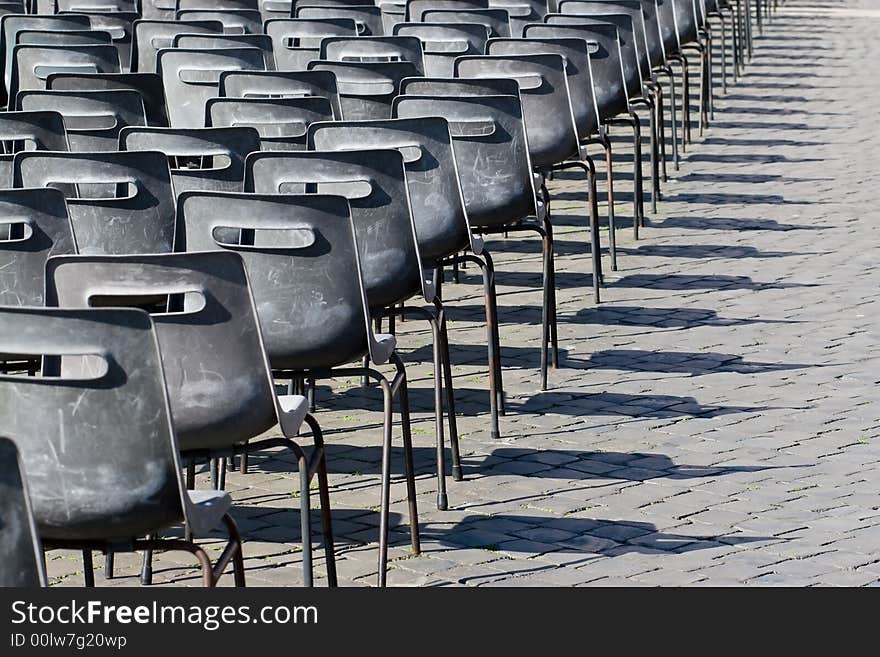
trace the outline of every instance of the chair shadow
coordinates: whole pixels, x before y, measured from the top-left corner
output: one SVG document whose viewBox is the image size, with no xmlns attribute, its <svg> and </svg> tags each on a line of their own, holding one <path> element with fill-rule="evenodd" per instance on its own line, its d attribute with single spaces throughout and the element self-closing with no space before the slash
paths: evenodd
<svg viewBox="0 0 880 657">
<path fill-rule="evenodd" d="M 633 288 L 642 288 L 660 290 L 681 290 L 685 291 L 704 290 L 749 290 L 756 291 L 760 290 L 817 287 L 818 284 L 785 283 L 777 282 L 757 282 L 746 276 L 716 275 L 656 274 L 635 274 L 625 276 L 615 281 L 609 281 L 608 285 L 612 287 Z"/>
<path fill-rule="evenodd" d="M 652 227 L 663 228 L 704 229 L 742 231 L 762 231 L 783 232 L 800 230 L 809 231 L 822 231 L 829 230 L 828 226 L 788 224 L 778 222 L 774 220 L 751 218 L 747 219 L 715 217 L 707 218 L 684 216 L 667 217 L 661 221 L 651 220 L 647 224 Z"/>
<path fill-rule="evenodd" d="M 692 258 L 696 259 L 705 258 L 741 259 L 752 258 L 762 259 L 769 258 L 778 258 L 795 256 L 818 255 L 817 253 L 782 251 L 761 251 L 754 247 L 746 246 L 699 244 L 647 244 L 634 248 L 627 248 L 617 247 L 618 255 L 635 256 L 645 256 L 679 258 Z"/>
<path fill-rule="evenodd" d="M 566 366 L 572 366 L 576 362 L 581 369 L 603 369 L 607 370 L 688 374 L 692 376 L 720 373 L 755 374 L 821 367 L 821 365 L 794 363 L 790 364 L 746 361 L 741 356 L 710 352 L 695 352 L 628 350 L 621 349 L 592 352 L 586 359 L 566 359 Z"/>
</svg>

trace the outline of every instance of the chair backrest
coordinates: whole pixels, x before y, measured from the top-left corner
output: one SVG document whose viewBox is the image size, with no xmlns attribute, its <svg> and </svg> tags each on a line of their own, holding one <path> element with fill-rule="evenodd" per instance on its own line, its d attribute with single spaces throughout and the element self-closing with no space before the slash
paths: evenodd
<svg viewBox="0 0 880 657">
<path fill-rule="evenodd" d="M 600 122 L 593 86 L 587 42 L 583 39 L 573 38 L 537 38 L 528 37 L 515 39 L 492 39 L 487 43 L 486 55 L 502 55 L 556 53 L 564 58 L 572 109 L 579 140 L 583 140 L 598 134 Z"/>
<path fill-rule="evenodd" d="M 380 36 L 384 34 L 384 28 L 381 10 L 378 6 L 357 5 L 351 6 L 320 6 L 307 5 L 295 6 L 294 17 L 300 19 L 322 19 L 333 18 L 354 20 L 356 26 L 357 34 L 361 36 Z"/>
<path fill-rule="evenodd" d="M 396 148 L 403 156 L 407 184 L 420 255 L 426 268 L 431 269 L 441 260 L 469 246 L 477 246 L 468 223 L 447 121 L 438 117 L 376 121 L 316 123 L 309 127 L 309 147 L 318 151 Z"/>
<path fill-rule="evenodd" d="M 74 12 L 81 13 L 99 11 L 118 13 L 137 12 L 139 3 L 135 0 L 53 0 L 55 7 L 55 12 L 59 14 Z"/>
<path fill-rule="evenodd" d="M 312 71 L 268 71 L 264 72 L 250 71 L 226 72 L 221 74 L 219 91 L 221 97 L 238 98 L 259 98 L 324 97 L 330 102 L 335 120 L 341 120 L 343 116 L 335 75 L 331 72 L 314 70 Z"/>
<path fill-rule="evenodd" d="M 664 50 L 667 55 L 678 53 L 681 47 L 676 19 L 676 15 L 673 0 L 653 0 L 655 5 L 658 27 Z"/>
<path fill-rule="evenodd" d="M 648 44 L 646 23 L 642 8 L 643 4 L 642 0 L 559 0 L 559 12 L 563 14 L 585 15 L 594 14 L 626 14 L 630 16 L 633 26 L 633 33 L 642 81 L 647 82 L 652 79 L 652 64 Z"/>
<path fill-rule="evenodd" d="M 507 95 L 519 98 L 519 83 L 513 78 L 455 78 L 415 77 L 402 80 L 400 87 L 400 95 L 425 96 L 448 96 L 452 97 L 471 96 L 502 96 Z"/>
<path fill-rule="evenodd" d="M 41 306 L 44 302 L 45 261 L 51 256 L 76 252 L 76 245 L 63 194 L 56 189 L 2 189 L 0 193 L 0 273 L 0 306 Z"/>
<path fill-rule="evenodd" d="M 404 0 L 376 0 L 376 4 L 380 9 L 382 17 L 384 33 L 388 35 L 394 34 L 394 29 L 396 25 L 405 22 L 406 8 Z"/>
<path fill-rule="evenodd" d="M 177 10 L 202 10 L 204 9 L 246 11 L 259 11 L 260 5 L 259 0 L 176 0 Z"/>
<path fill-rule="evenodd" d="M 105 31 L 111 34 L 112 42 L 118 52 L 122 72 L 130 71 L 131 63 L 131 55 L 133 39 L 133 28 L 134 22 L 140 19 L 140 14 L 135 11 L 125 12 L 108 11 L 107 9 L 101 9 L 94 11 L 83 11 L 82 13 L 90 18 L 92 29 Z"/>
<path fill-rule="evenodd" d="M 699 42 L 700 38 L 699 32 L 701 23 L 696 0 L 672 0 L 677 34 L 679 42 L 682 45 Z"/>
<path fill-rule="evenodd" d="M 486 8 L 489 7 L 488 0 L 406 0 L 406 19 L 408 22 L 419 23 L 425 22 L 423 16 L 424 12 L 434 9 L 462 10 Z"/>
<path fill-rule="evenodd" d="M 548 13 L 548 5 L 547 0 L 489 0 L 489 8 L 506 10 L 508 14 L 511 34 L 512 37 L 521 37 L 523 28 L 528 24 L 542 21 L 544 16 Z"/>
<path fill-rule="evenodd" d="M 196 34 L 212 34 L 223 33 L 223 24 L 218 20 L 195 21 L 186 21 L 143 19 L 135 22 L 133 28 L 133 36 L 131 60 L 131 72 L 157 73 L 158 67 L 158 52 L 163 49 L 172 48 L 174 36 L 181 33 Z"/>
<path fill-rule="evenodd" d="M 357 36 L 357 25 L 352 18 L 326 18 L 324 19 L 274 19 L 266 21 L 264 27 L 265 33 L 271 36 L 277 71 L 304 71 L 310 61 L 320 58 L 320 44 L 323 37 L 336 36 Z"/>
<path fill-rule="evenodd" d="M 284 19 L 288 18 L 292 15 L 294 2 L 292 0 L 259 0 L 259 7 L 264 23 L 264 27 L 267 21 L 271 20 Z"/>
<path fill-rule="evenodd" d="M 119 130 L 127 126 L 146 126 L 146 118 L 143 100 L 138 92 L 131 90 L 79 91 L 50 91 L 23 91 L 18 96 L 18 103 L 23 111 L 59 111 L 64 117 L 71 151 L 117 151 Z"/>
<path fill-rule="evenodd" d="M 335 62 L 318 60 L 309 63 L 309 70 L 329 71 L 335 74 L 343 113 L 347 120 L 373 120 L 390 118 L 392 101 L 399 91 L 400 83 L 404 78 L 420 76 L 420 71 L 410 62 Z"/>
<path fill-rule="evenodd" d="M 215 20 L 223 23 L 223 32 L 231 34 L 262 34 L 262 16 L 258 10 L 246 10 L 226 9 L 222 10 L 212 9 L 194 9 L 192 10 L 177 10 L 176 15 L 178 20 L 195 21 Z"/>
<path fill-rule="evenodd" d="M 245 157 L 250 153 L 260 149 L 260 136 L 253 127 L 237 127 L 189 128 L 150 128 L 136 127 L 122 129 L 119 138 L 119 149 L 125 151 L 148 151 L 157 150 L 166 154 L 175 195 L 192 190 L 221 191 L 243 191 Z"/>
<path fill-rule="evenodd" d="M 628 111 L 629 101 L 627 94 L 617 29 L 612 25 L 598 22 L 591 24 L 580 22 L 578 17 L 556 15 L 547 15 L 547 21 L 553 21 L 542 25 L 530 25 L 523 29 L 527 38 L 563 37 L 584 39 L 588 45 L 593 85 L 599 113 L 603 121 Z"/>
<path fill-rule="evenodd" d="M 643 96 L 642 79 L 639 62 L 638 48 L 635 36 L 635 27 L 631 15 L 624 13 L 598 12 L 583 14 L 550 14 L 546 18 L 548 24 L 556 24 L 611 25 L 617 28 L 618 40 L 621 56 L 621 60 L 628 98 L 633 99 Z"/>
<path fill-rule="evenodd" d="M 423 12 L 422 21 L 426 23 L 436 22 L 441 23 L 456 22 L 481 24 L 487 27 L 490 37 L 511 37 L 511 31 L 509 14 L 506 9 L 474 8 L 476 9 L 430 9 Z"/>
<path fill-rule="evenodd" d="M 0 588 L 15 587 L 39 587 L 47 585 L 41 545 L 36 529 L 23 467 L 15 443 L 8 438 L 0 437 L 0 560 L 3 564 L 0 574 Z"/>
<path fill-rule="evenodd" d="M 182 33 L 175 36 L 173 42 L 173 48 L 194 49 L 220 49 L 247 47 L 258 48 L 262 53 L 265 70 L 275 70 L 272 39 L 264 34 L 192 34 Z"/>
<path fill-rule="evenodd" d="M 168 122 L 164 91 L 161 78 L 155 73 L 136 73 L 83 74 L 73 73 L 52 73 L 47 80 L 47 88 L 51 90 L 65 91 L 70 90 L 126 90 L 135 91 L 139 93 L 143 102 L 147 125 L 167 128 Z"/>
<path fill-rule="evenodd" d="M 105 45 L 113 43 L 109 32 L 95 29 L 62 31 L 28 29 L 16 33 L 17 45 Z"/>
<path fill-rule="evenodd" d="M 263 150 L 301 150 L 305 148 L 307 131 L 310 124 L 319 121 L 333 120 L 333 109 L 328 99 L 321 97 L 308 96 L 304 97 L 270 98 L 213 98 L 208 101 L 206 125 L 215 127 L 222 126 L 247 126 L 257 129 Z"/>
<path fill-rule="evenodd" d="M 374 37 L 327 37 L 322 40 L 320 54 L 320 59 L 324 60 L 344 62 L 407 62 L 412 64 L 421 76 L 425 73 L 421 42 L 418 38 L 409 36 L 378 36 Z"/>
<path fill-rule="evenodd" d="M 474 56 L 461 57 L 456 60 L 455 71 L 457 77 L 508 77 L 518 80 L 529 150 L 533 166 L 537 168 L 546 168 L 579 155 L 579 142 L 568 87 L 565 58 L 559 54 L 538 54 L 512 55 Z M 546 117 L 555 117 L 551 122 Z"/>
<path fill-rule="evenodd" d="M 0 375 L 0 411 L 4 418 L 4 433 L 20 447 L 36 523 L 42 540 L 128 540 L 184 520 L 179 465 L 156 334 L 150 316 L 136 309 L 65 309 L 61 308 L 0 308 L 0 353 L 43 355 L 42 377 Z"/>
<path fill-rule="evenodd" d="M 642 13 L 646 27 L 646 31 L 647 45 L 652 67 L 663 67 L 667 64 L 666 51 L 661 32 L 660 21 L 658 14 L 656 3 L 652 0 L 640 0 Z"/>
<path fill-rule="evenodd" d="M 394 101 L 394 116 L 399 118 L 442 117 L 448 120 L 467 213 L 472 227 L 497 226 L 515 222 L 537 213 L 532 169 L 519 97 L 513 96 L 401 96 Z"/>
<path fill-rule="evenodd" d="M 140 305 L 147 298 L 158 339 L 175 431 L 181 451 L 230 447 L 262 434 L 276 423 L 274 391 L 242 257 L 230 251 L 207 252 L 120 256 L 72 256 L 51 258 L 47 270 L 47 305 L 69 308 Z"/>
<path fill-rule="evenodd" d="M 256 48 L 236 48 L 232 49 L 173 49 L 161 50 L 158 55 L 158 69 L 163 81 L 170 123 L 171 127 L 205 127 L 206 104 L 209 99 L 217 96 L 220 76 L 224 71 L 237 70 L 265 70 L 262 51 Z"/>
<path fill-rule="evenodd" d="M 0 188 L 12 187 L 12 161 L 15 153 L 25 150 L 60 151 L 70 150 L 62 114 L 55 111 L 41 111 L 37 112 L 0 112 L 0 140 L 3 146 L 3 153 L 0 157 Z"/>
<path fill-rule="evenodd" d="M 453 75 L 454 61 L 457 56 L 483 54 L 488 36 L 488 29 L 483 24 L 451 23 L 401 23 L 394 26 L 394 34 L 419 38 L 422 44 L 425 75 L 433 77 L 449 77 Z"/>
<path fill-rule="evenodd" d="M 343 197 L 322 195 L 295 195 L 201 192 L 186 192 L 178 200 L 178 243 L 191 251 L 226 249 L 238 252 L 244 259 L 270 364 L 273 370 L 301 370 L 330 367 L 351 362 L 375 350 L 375 345 L 360 270 L 355 232 L 348 203 Z M 253 244 L 229 244 L 217 238 L 232 231 L 252 232 Z"/>
<path fill-rule="evenodd" d="M 13 48 L 13 65 L 9 91 L 10 105 L 14 101 L 17 108 L 17 94 L 22 91 L 46 90 L 46 80 L 52 72 L 104 73 L 121 73 L 118 51 L 112 45 L 58 46 L 34 46 L 18 45 Z"/>
<path fill-rule="evenodd" d="M 144 20 L 154 20 L 173 21 L 176 16 L 176 0 L 141 0 L 141 14 Z"/>
<path fill-rule="evenodd" d="M 79 251 L 86 254 L 126 254 L 171 252 L 173 245 L 175 218 L 174 196 L 166 156 L 159 151 L 75 153 L 63 153 L 28 151 L 15 155 L 13 179 L 15 187 L 56 187 L 64 191 Z"/>
<path fill-rule="evenodd" d="M 90 30 L 90 21 L 87 16 L 79 15 L 18 15 L 7 15 L 0 17 L 0 64 L 2 68 L 4 79 L 4 88 L 8 91 L 11 83 L 13 58 L 12 59 L 13 49 L 17 43 L 16 35 L 18 31 L 29 29 L 49 30 L 53 31 L 80 30 Z"/>
<path fill-rule="evenodd" d="M 267 194 L 302 193 L 337 194 L 347 197 L 356 232 L 364 286 L 370 308 L 381 309 L 403 301 L 420 292 L 432 299 L 434 294 L 426 289 L 416 237 L 402 154 L 395 150 L 352 150 L 333 152 L 258 153 L 250 154 L 246 163 L 245 191 Z"/>
</svg>

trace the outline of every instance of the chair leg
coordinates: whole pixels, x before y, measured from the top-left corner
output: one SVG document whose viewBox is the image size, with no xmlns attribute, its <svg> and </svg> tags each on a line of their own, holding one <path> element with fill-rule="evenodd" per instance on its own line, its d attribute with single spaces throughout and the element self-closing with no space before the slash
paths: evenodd
<svg viewBox="0 0 880 657">
<path fill-rule="evenodd" d="M 437 479 L 438 492 L 437 497 L 437 509 L 442 510 L 448 509 L 448 499 L 445 478 L 446 474 L 445 455 L 445 446 L 443 420 L 443 362 L 442 351 L 443 347 L 439 325 L 439 313 L 442 309 L 442 302 L 435 300 L 435 307 L 437 314 L 429 319 L 432 332 L 433 342 L 434 390 Z"/>
<path fill-rule="evenodd" d="M 588 156 L 582 160 L 567 162 L 562 166 L 557 166 L 556 169 L 563 168 L 576 167 L 583 170 L 586 177 L 588 189 L 588 206 L 591 256 L 592 258 L 594 303 L 600 303 L 600 289 L 603 277 L 602 272 L 598 211 L 597 189 L 596 184 L 595 165 Z"/>
<path fill-rule="evenodd" d="M 463 477 L 462 472 L 459 441 L 455 411 L 454 389 L 451 368 L 451 363 L 445 309 L 439 300 L 434 300 L 438 318 L 440 343 L 441 343 L 440 353 L 442 358 L 444 385 L 446 400 L 446 405 L 450 436 L 450 444 L 452 460 L 452 476 L 455 481 L 462 481 Z"/>
<path fill-rule="evenodd" d="M 112 550 L 108 549 L 105 555 L 105 575 L 106 579 L 114 579 L 115 554 Z"/>
<path fill-rule="evenodd" d="M 495 289 L 495 273 L 493 261 L 489 253 L 484 251 L 481 255 L 481 259 L 484 287 L 484 296 L 486 308 L 486 315 L 490 393 L 490 409 L 491 417 L 490 438 L 495 439 L 500 438 L 499 416 L 502 412 L 503 397 L 500 346 L 498 328 L 497 299 Z"/>
<path fill-rule="evenodd" d="M 91 588 L 95 586 L 94 568 L 93 561 L 93 555 L 91 549 L 82 549 L 82 557 L 84 569 L 84 587 Z"/>
<path fill-rule="evenodd" d="M 649 125 L 650 133 L 651 167 L 652 193 L 651 195 L 652 214 L 656 214 L 658 210 L 657 206 L 661 196 L 660 181 L 660 164 L 659 141 L 657 115 L 654 110 L 654 106 L 657 102 L 656 97 L 650 107 L 650 116 Z"/>
<path fill-rule="evenodd" d="M 140 580 L 142 585 L 147 586 L 152 584 L 153 571 L 152 570 L 152 561 L 153 551 L 151 547 L 144 550 Z M 147 541 L 152 540 L 155 538 L 151 535 L 147 535 Z"/>
<path fill-rule="evenodd" d="M 655 122 L 656 122 L 659 147 L 659 160 L 662 172 L 662 182 L 668 182 L 667 167 L 666 135 L 665 130 L 664 100 L 662 85 L 658 82 L 656 86 L 656 93 L 655 91 L 656 101 L 655 105 L 656 111 L 656 115 Z"/>
<path fill-rule="evenodd" d="M 303 561 L 303 570 L 304 586 L 313 588 L 313 574 L 312 551 L 310 505 L 310 489 L 309 462 L 301 448 L 297 446 L 296 453 L 298 464 L 300 483 L 300 500 L 301 534 Z"/>
<path fill-rule="evenodd" d="M 379 535 L 378 584 L 381 588 L 386 586 L 388 553 L 390 489 L 390 463 L 393 419 L 392 414 L 392 392 L 389 382 L 383 378 L 380 382 L 383 393 L 383 436 L 381 468 L 380 518 Z"/>
<path fill-rule="evenodd" d="M 236 587 L 245 587 L 245 574 L 242 541 L 238 528 L 231 516 L 228 513 L 224 515 L 223 520 L 229 535 L 229 543 L 232 544 L 234 551 L 232 556 L 234 583 Z M 214 577 L 219 578 L 219 572 Z"/>
<path fill-rule="evenodd" d="M 612 146 L 610 137 L 607 133 L 602 141 L 605 150 L 606 168 L 606 180 L 608 212 L 609 240 L 609 247 L 611 266 L 612 271 L 618 271 L 616 244 L 616 224 L 614 211 L 613 170 L 613 161 Z"/>
<path fill-rule="evenodd" d="M 404 364 L 395 352 L 390 359 L 398 370 L 394 380 L 399 381 L 397 391 L 399 396 L 404 452 L 404 460 L 406 476 L 407 493 L 410 521 L 410 536 L 413 555 L 420 555 L 420 542 L 418 522 L 417 495 L 413 454 L 407 379 Z"/>
<path fill-rule="evenodd" d="M 309 413 L 304 419 L 311 429 L 315 449 L 319 449 L 321 453 L 316 472 L 319 486 L 319 499 L 321 507 L 322 534 L 324 545 L 325 557 L 327 564 L 328 585 L 335 588 L 338 584 L 336 566 L 334 541 L 332 529 L 331 510 L 329 491 L 329 484 L 326 465 L 326 454 L 323 437 L 323 433 L 317 420 Z"/>
<path fill-rule="evenodd" d="M 676 112 L 675 77 L 671 65 L 667 65 L 662 72 L 669 77 L 669 101 L 672 132 L 672 142 L 674 168 L 677 172 L 680 168 L 679 146 L 678 123 Z"/>
</svg>

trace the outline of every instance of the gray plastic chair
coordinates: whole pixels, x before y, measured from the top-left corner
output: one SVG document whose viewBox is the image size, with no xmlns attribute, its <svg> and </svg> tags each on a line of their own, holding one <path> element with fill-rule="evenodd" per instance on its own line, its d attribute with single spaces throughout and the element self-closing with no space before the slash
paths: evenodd
<svg viewBox="0 0 880 657">
<path fill-rule="evenodd" d="M 75 253 L 77 249 L 64 196 L 58 189 L 0 189 L 0 274 L 0 306 L 40 306 L 44 304 L 45 272 L 46 261 L 50 256 Z"/>
<path fill-rule="evenodd" d="M 158 69 L 163 82 L 171 127 L 188 128 L 205 126 L 206 104 L 209 99 L 217 96 L 220 76 L 224 71 L 247 70 L 265 70 L 262 52 L 256 48 L 236 48 L 232 49 L 173 49 L 161 50 L 158 55 Z"/>
<path fill-rule="evenodd" d="M 544 16 L 548 13 L 548 5 L 547 0 L 489 0 L 489 8 L 506 10 L 508 14 L 511 36 L 515 38 L 523 36 L 523 28 L 529 24 L 543 21 Z"/>
<path fill-rule="evenodd" d="M 0 66 L 3 72 L 4 86 L 3 91 L 4 98 L 2 102 L 6 103 L 9 98 L 15 98 L 7 93 L 10 87 L 12 74 L 13 50 L 17 42 L 16 33 L 22 30 L 33 29 L 57 31 L 76 30 L 87 30 L 91 28 L 89 17 L 81 15 L 20 15 L 7 15 L 0 17 Z"/>
<path fill-rule="evenodd" d="M 124 129 L 120 132 L 119 149 L 123 151 L 161 151 L 167 155 L 175 195 L 192 190 L 221 191 L 242 191 L 244 178 L 244 163 L 247 155 L 260 149 L 260 135 L 253 127 L 239 127 L 193 128 L 186 129 L 134 127 Z"/>
<path fill-rule="evenodd" d="M 0 588 L 17 587 L 37 588 L 47 586 L 42 550 L 36 529 L 23 468 L 15 442 L 7 438 L 0 436 L 0 562 L 4 563 L 0 571 Z"/>
<path fill-rule="evenodd" d="M 425 75 L 431 77 L 452 77 L 455 57 L 466 55 L 484 54 L 489 31 L 484 25 L 463 23 L 401 23 L 394 26 L 394 35 L 418 37 L 422 43 Z"/>
<path fill-rule="evenodd" d="M 47 80 L 47 89 L 60 91 L 75 90 L 130 90 L 139 93 L 143 102 L 147 125 L 158 127 L 168 127 L 168 120 L 164 92 L 161 78 L 155 73 L 137 73 L 86 74 L 70 73 L 52 73 Z"/>
<path fill-rule="evenodd" d="M 599 304 L 602 273 L 595 167 L 591 159 L 580 148 L 568 88 L 565 58 L 560 54 L 544 54 L 473 56 L 460 57 L 455 62 L 456 77 L 508 77 L 518 80 L 531 164 L 541 178 L 540 189 L 544 199 L 546 217 L 549 223 L 550 197 L 544 181 L 550 172 L 571 168 L 579 168 L 584 172 L 587 184 L 587 208 L 589 220 L 588 228 L 592 262 L 594 302 Z M 516 46 L 516 41 L 504 41 L 501 46 Z M 610 234 L 614 235 L 614 226 L 610 225 Z M 555 121 L 548 121 L 546 117 L 554 117 Z"/>
<path fill-rule="evenodd" d="M 314 70 L 310 71 L 234 71 L 221 74 L 219 85 L 219 93 L 221 97 L 236 98 L 276 98 L 323 97 L 330 102 L 335 120 L 341 120 L 343 116 L 336 79 L 332 72 Z"/>
<path fill-rule="evenodd" d="M 81 152 L 117 150 L 119 130 L 127 126 L 146 126 L 146 115 L 143 100 L 138 91 L 128 90 L 81 91 L 51 91 L 23 91 L 18 94 L 17 101 L 23 111 L 59 111 L 64 117 L 71 151 Z"/>
<path fill-rule="evenodd" d="M 132 309 L 0 308 L 0 352 L 43 355 L 43 377 L 0 375 L 0 411 L 4 418 L 4 433 L 18 444 L 26 473 L 34 515 L 44 549 L 76 549 L 83 550 L 86 586 L 94 585 L 91 550 L 185 550 L 199 558 L 204 586 L 214 586 L 228 564 L 232 561 L 236 586 L 245 585 L 240 535 L 228 512 L 232 500 L 222 491 L 186 491 L 181 480 L 177 443 L 173 429 L 156 332 L 148 314 Z M 223 523 L 230 538 L 214 566 L 205 551 L 190 540 L 145 538 L 184 521 L 195 537 L 203 537 Z"/>
<path fill-rule="evenodd" d="M 343 122 L 313 124 L 309 130 L 310 147 L 320 151 L 359 148 L 396 148 L 403 153 L 409 195 L 420 255 L 425 267 L 435 271 L 455 260 L 458 252 L 468 249 L 472 252 L 466 259 L 479 263 L 484 272 L 484 280 L 488 289 L 491 259 L 480 238 L 473 235 L 466 214 L 447 122 L 442 117 L 379 121 Z M 453 387 L 444 307 L 438 294 L 434 302 L 435 311 L 431 314 L 420 308 L 405 308 L 406 312 L 415 314 L 429 320 L 434 331 L 435 401 L 438 424 L 441 419 L 441 375 L 446 392 L 446 404 L 452 452 L 452 473 L 455 480 L 462 480 Z M 491 325 L 495 310 L 493 296 L 487 295 L 487 325 Z M 441 450 L 438 454 L 438 472 L 445 472 L 445 455 Z M 442 276 L 435 276 L 435 286 L 439 286 Z M 435 432 L 442 437 L 442 425 Z"/>
<path fill-rule="evenodd" d="M 160 50 L 172 47 L 174 36 L 181 33 L 196 34 L 217 34 L 223 32 L 223 24 L 216 20 L 194 21 L 186 21 L 141 19 L 135 22 L 133 26 L 133 35 L 131 61 L 131 72 L 154 73 L 158 72 L 157 59 Z"/>
<path fill-rule="evenodd" d="M 377 36 L 372 37 L 326 37 L 321 41 L 320 60 L 344 62 L 408 62 L 414 66 L 418 75 L 423 75 L 425 71 L 421 42 L 417 37 L 401 36 Z"/>
<path fill-rule="evenodd" d="M 184 49 L 219 49 L 249 47 L 258 48 L 262 53 L 265 70 L 275 70 L 275 64 L 272 41 L 270 37 L 264 34 L 193 34 L 181 33 L 174 37 L 172 47 Z"/>
<path fill-rule="evenodd" d="M 555 333 L 551 326 L 555 320 L 555 279 L 553 261 L 552 227 L 537 202 L 519 96 L 491 95 L 492 89 L 485 90 L 485 95 L 452 96 L 447 85 L 442 80 L 435 85 L 436 95 L 400 96 L 394 102 L 394 117 L 399 118 L 419 118 L 440 116 L 448 121 L 467 214 L 473 230 L 479 234 L 498 234 L 508 232 L 537 232 L 543 240 L 543 291 L 541 359 L 542 385 L 546 385 L 547 347 Z M 500 438 L 499 415 L 504 414 L 504 396 L 497 321 L 488 320 L 486 328 L 492 331 L 487 341 L 490 384 L 491 438 Z M 489 280 L 485 282 L 487 296 L 495 300 L 494 269 L 489 269 Z M 422 82 L 421 91 L 430 91 L 429 82 Z M 493 162 L 492 170 L 487 170 L 485 162 Z"/>
<path fill-rule="evenodd" d="M 308 70 L 329 71 L 335 74 L 343 113 L 347 120 L 379 120 L 391 118 L 391 103 L 398 93 L 400 83 L 404 78 L 420 76 L 420 71 L 410 62 L 335 62 L 316 59 L 309 64 Z"/>
<path fill-rule="evenodd" d="M 9 90 L 10 105 L 18 108 L 17 97 L 18 92 L 33 90 L 46 90 L 46 78 L 53 72 L 103 73 L 121 73 L 118 52 L 112 45 L 75 46 L 71 45 L 59 46 L 34 46 L 16 45 L 12 52 L 12 72 Z"/>
<path fill-rule="evenodd" d="M 304 71 L 310 61 L 320 58 L 320 44 L 323 37 L 338 36 L 357 36 L 357 24 L 352 18 L 338 18 L 312 19 L 298 18 L 296 19 L 277 19 L 267 20 L 264 26 L 265 33 L 271 36 L 277 71 Z"/>
<path fill-rule="evenodd" d="M 0 188 L 12 187 L 12 165 L 14 154 L 29 148 L 44 151 L 69 151 L 69 145 L 62 115 L 55 111 L 42 111 L 38 112 L 0 112 L 0 141 L 3 145 L 3 152 L 0 156 Z"/>
<path fill-rule="evenodd" d="M 85 10 L 81 13 L 89 17 L 93 29 L 105 31 L 111 34 L 111 41 L 118 52 L 122 72 L 130 72 L 131 62 L 131 55 L 133 39 L 133 23 L 141 18 L 137 11 L 109 11 L 105 8 L 100 8 L 96 10 Z"/>
<path fill-rule="evenodd" d="M 347 201 L 339 196 L 274 194 L 268 195 L 207 192 L 185 192 L 178 201 L 178 246 L 191 251 L 214 250 L 236 250 L 244 259 L 271 368 L 280 376 L 290 377 L 299 385 L 307 378 L 354 375 L 369 375 L 381 384 L 384 400 L 384 421 L 380 515 L 379 585 L 386 584 L 393 396 L 400 397 L 413 552 L 420 553 L 405 366 L 395 352 L 396 342 L 393 336 L 373 334 L 362 280 L 355 231 Z M 391 361 L 398 372 L 391 382 L 375 369 L 345 366 L 367 355 L 376 366 Z M 218 231 L 240 230 L 251 235 L 251 244 L 230 244 L 218 239 Z"/>
<path fill-rule="evenodd" d="M 15 155 L 13 181 L 15 187 L 57 187 L 64 191 L 79 251 L 86 254 L 130 254 L 171 252 L 173 247 L 175 216 L 174 198 L 166 155 L 158 151 L 75 153 L 57 153 L 30 151 Z M 92 192 L 85 198 L 84 193 L 93 190 L 98 194 L 97 199 Z"/>
<path fill-rule="evenodd" d="M 312 123 L 320 121 L 333 120 L 333 110 L 329 100 L 322 97 L 307 96 L 303 97 L 271 98 L 213 98 L 209 100 L 206 109 L 208 126 L 248 126 L 256 129 L 260 137 L 262 150 L 270 151 L 301 150 L 305 149 L 308 126 Z"/>
<path fill-rule="evenodd" d="M 361 36 L 380 36 L 384 34 L 384 27 L 381 9 L 377 6 L 358 5 L 346 6 L 317 6 L 320 4 L 316 2 L 305 5 L 300 3 L 295 5 L 293 17 L 300 19 L 349 19 L 355 22 L 357 34 Z"/>
<path fill-rule="evenodd" d="M 302 529 L 304 578 L 307 587 L 313 584 L 309 486 L 317 474 L 321 504 L 324 543 L 330 586 L 336 586 L 336 578 L 326 466 L 322 434 L 316 420 L 307 414 L 307 399 L 296 395 L 276 396 L 242 257 L 230 251 L 213 252 L 131 256 L 73 256 L 52 258 L 47 268 L 47 305 L 74 308 L 135 305 L 146 296 L 164 300 L 152 314 L 160 349 L 174 428 L 182 457 L 189 462 L 187 487 L 194 488 L 194 460 L 222 459 L 279 446 L 290 448 L 297 458 L 300 477 L 300 515 Z M 315 448 L 309 458 L 295 439 L 304 421 L 312 430 Z M 212 467 L 215 490 L 224 488 L 225 468 Z M 251 441 L 278 424 L 283 437 Z M 146 581 L 151 575 L 147 561 Z"/>
</svg>

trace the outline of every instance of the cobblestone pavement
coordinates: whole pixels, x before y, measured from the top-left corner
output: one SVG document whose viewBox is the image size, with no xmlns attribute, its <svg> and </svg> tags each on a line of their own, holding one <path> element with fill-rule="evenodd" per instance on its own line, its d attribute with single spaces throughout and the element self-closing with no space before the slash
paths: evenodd
<svg viewBox="0 0 880 657">
<path fill-rule="evenodd" d="M 619 232 L 620 271 L 609 272 L 602 305 L 591 303 L 584 225 L 584 184 L 573 175 L 551 183 L 557 231 L 561 368 L 551 373 L 549 390 L 539 392 L 540 253 L 537 240 L 499 240 L 491 245 L 496 257 L 508 414 L 502 418 L 503 440 L 490 440 L 480 280 L 475 269 L 466 269 L 460 285 L 446 286 L 466 481 L 449 483 L 450 511 L 436 511 L 429 333 L 424 325 L 408 320 L 399 335 L 411 376 L 423 554 L 410 556 L 401 460 L 395 455 L 390 585 L 866 585 L 880 582 L 880 496 L 876 482 L 880 451 L 878 316 L 880 217 L 874 197 L 879 173 L 880 131 L 876 122 L 880 80 L 875 74 L 880 13 L 870 1 L 788 2 L 756 42 L 755 57 L 744 78 L 716 103 L 715 121 L 664 188 L 665 199 L 636 243 L 627 226 Z M 319 387 L 319 420 L 328 432 L 331 491 L 341 585 L 373 585 L 376 577 L 380 394 L 351 380 Z M 297 479 L 293 457 L 283 452 L 254 457 L 250 475 L 230 474 L 227 481 L 245 542 L 249 585 L 295 585 L 301 581 Z M 185 553 L 157 556 L 155 581 L 199 585 L 196 568 Z M 80 585 L 82 568 L 77 554 L 52 553 L 48 566 L 54 582 Z M 138 557 L 120 554 L 114 584 L 135 585 Z M 629 216 L 627 165 L 621 132 L 620 216 Z"/>
</svg>

